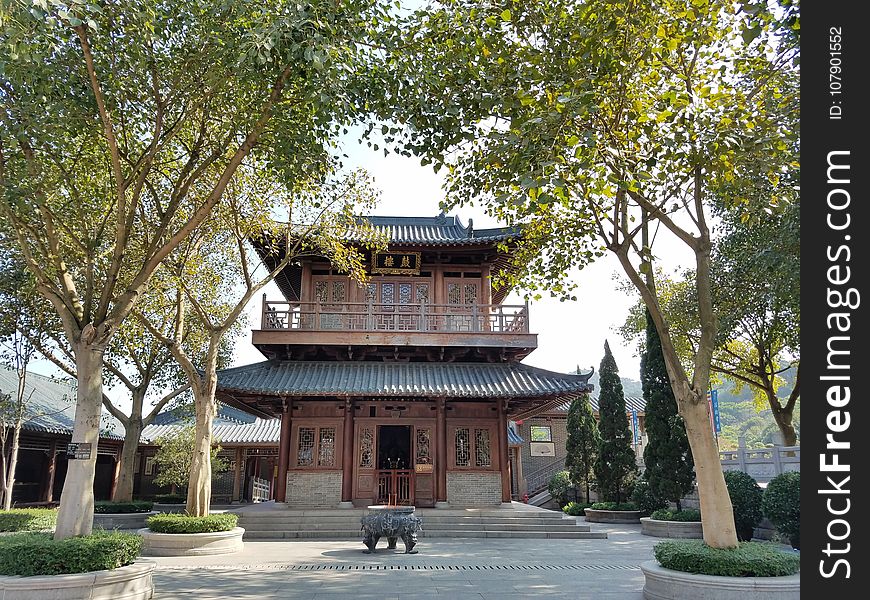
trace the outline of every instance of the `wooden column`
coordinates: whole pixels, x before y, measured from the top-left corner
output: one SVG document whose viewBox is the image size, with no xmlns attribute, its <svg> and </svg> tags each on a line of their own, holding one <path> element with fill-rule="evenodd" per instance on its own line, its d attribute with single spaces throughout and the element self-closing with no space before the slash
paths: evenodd
<svg viewBox="0 0 870 600">
<path fill-rule="evenodd" d="M 49 451 L 47 471 L 46 475 L 47 479 L 43 494 L 42 501 L 47 502 L 53 502 L 53 489 L 56 470 L 57 440 L 52 440 Z"/>
<path fill-rule="evenodd" d="M 241 479 L 243 471 L 245 457 L 243 448 L 236 448 L 233 487 L 231 502 L 237 502 L 241 501 L 242 483 Z"/>
<path fill-rule="evenodd" d="M 499 400 L 498 405 L 498 434 L 499 461 L 502 483 L 502 502 L 511 502 L 511 492 L 510 477 L 508 459 L 507 421 L 506 416 L 507 400 Z"/>
<path fill-rule="evenodd" d="M 114 460 L 114 464 L 113 475 L 111 485 L 110 494 L 109 499 L 115 499 L 115 493 L 120 473 L 120 468 L 121 464 L 120 457 L 120 450 L 116 454 Z"/>
<path fill-rule="evenodd" d="M 278 472 L 275 493 L 275 500 L 278 502 L 286 502 L 286 486 L 290 446 L 291 416 L 290 412 L 291 408 L 290 404 L 285 400 L 282 406 L 281 425 L 279 443 Z"/>
<path fill-rule="evenodd" d="M 447 487 L 446 482 L 447 460 L 446 407 L 446 398 L 436 398 L 436 447 L 435 470 L 435 480 L 436 502 L 447 502 Z"/>
<path fill-rule="evenodd" d="M 354 404 L 352 399 L 345 399 L 343 431 L 342 452 L 342 480 L 341 503 L 347 503 L 352 502 L 353 495 L 354 447 Z"/>
</svg>

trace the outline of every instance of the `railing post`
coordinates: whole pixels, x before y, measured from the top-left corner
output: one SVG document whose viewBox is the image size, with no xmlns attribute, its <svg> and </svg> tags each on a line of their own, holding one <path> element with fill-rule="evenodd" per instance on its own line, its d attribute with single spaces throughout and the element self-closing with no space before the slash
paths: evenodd
<svg viewBox="0 0 870 600">
<path fill-rule="evenodd" d="M 525 302 L 525 329 L 524 333 L 527 333 L 531 331 L 530 326 L 530 318 L 529 303 L 527 299 Z"/>
<path fill-rule="evenodd" d="M 742 436 L 738 436 L 738 444 L 737 457 L 739 468 L 742 472 L 747 473 L 746 459 L 746 455 L 745 438 Z"/>
<path fill-rule="evenodd" d="M 321 329 L 321 305 L 319 300 L 315 303 L 314 324 L 314 329 L 318 330 Z"/>
<path fill-rule="evenodd" d="M 471 330 L 475 332 L 480 331 L 479 322 L 479 307 L 476 303 L 472 305 L 472 326 Z"/>
<path fill-rule="evenodd" d="M 498 328 L 499 333 L 504 333 L 506 329 L 505 326 L 505 321 L 504 308 L 500 305 L 498 308 L 499 313 L 498 314 L 499 326 L 499 330 Z"/>
<path fill-rule="evenodd" d="M 266 293 L 262 293 L 261 317 L 261 329 L 265 329 L 269 328 L 266 320 L 267 310 L 267 306 Z"/>
<path fill-rule="evenodd" d="M 418 328 L 419 331 L 426 331 L 426 312 L 425 308 L 426 306 L 425 302 L 420 302 L 420 306 Z"/>
<path fill-rule="evenodd" d="M 774 467 L 774 476 L 779 475 L 783 472 L 782 468 L 781 457 L 781 446 L 774 446 L 772 449 L 772 456 Z"/>
<path fill-rule="evenodd" d="M 373 304 L 370 298 L 369 300 L 368 298 L 366 306 L 366 330 L 374 330 L 373 308 Z"/>
</svg>

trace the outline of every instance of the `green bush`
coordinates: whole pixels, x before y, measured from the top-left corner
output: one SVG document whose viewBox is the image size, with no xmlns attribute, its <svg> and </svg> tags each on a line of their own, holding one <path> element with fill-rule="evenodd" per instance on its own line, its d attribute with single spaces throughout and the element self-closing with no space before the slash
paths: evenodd
<svg viewBox="0 0 870 600">
<path fill-rule="evenodd" d="M 580 503 L 571 501 L 573 502 L 570 502 L 562 508 L 563 512 L 571 516 L 583 516 L 585 508 L 591 507 L 591 503 Z"/>
<path fill-rule="evenodd" d="M 0 511 L 0 532 L 36 531 L 45 530 L 53 530 L 57 519 L 57 509 L 30 508 L 24 509 L 13 509 L 6 511 Z"/>
<path fill-rule="evenodd" d="M 143 539 L 136 534 L 113 532 L 99 532 L 88 536 L 67 538 L 55 541 L 49 533 L 26 533 L 0 537 L 0 575 L 36 576 L 80 573 L 118 568 L 132 563 L 140 553 Z"/>
<path fill-rule="evenodd" d="M 187 495 L 177 494 L 157 494 L 154 501 L 158 503 L 173 504 L 186 504 L 187 499 Z"/>
<path fill-rule="evenodd" d="M 792 575 L 798 572 L 800 561 L 798 554 L 789 554 L 770 544 L 759 542 L 743 542 L 735 549 L 720 549 L 708 547 L 702 540 L 669 540 L 657 544 L 654 548 L 655 557 L 662 567 L 684 572 L 708 575 L 739 577 L 768 577 Z"/>
<path fill-rule="evenodd" d="M 636 505 L 643 515 L 649 515 L 657 510 L 667 507 L 667 501 L 655 493 L 646 480 L 641 479 L 636 482 L 631 498 L 632 503 Z"/>
<path fill-rule="evenodd" d="M 589 507 L 594 510 L 625 511 L 633 511 L 638 510 L 635 504 L 631 502 L 620 503 L 612 502 L 598 502 L 593 504 Z"/>
<path fill-rule="evenodd" d="M 701 515 L 700 511 L 692 509 L 684 509 L 679 511 L 667 509 L 661 509 L 655 511 L 650 515 L 652 519 L 668 521 L 691 522 L 701 522 Z"/>
<path fill-rule="evenodd" d="M 101 501 L 95 502 L 94 510 L 95 514 L 120 514 L 148 512 L 152 510 L 153 503 L 151 501 L 137 500 L 127 502 L 119 502 Z"/>
<path fill-rule="evenodd" d="M 763 491 L 753 477 L 743 472 L 730 470 L 724 473 L 725 480 L 732 503 L 737 536 L 740 541 L 750 541 L 753 535 L 753 531 L 762 518 L 762 501 Z"/>
<path fill-rule="evenodd" d="M 181 534 L 194 533 L 206 533 L 228 531 L 237 526 L 238 515 L 231 513 L 220 513 L 199 517 L 170 513 L 162 513 L 149 517 L 146 521 L 147 527 L 152 531 L 159 533 Z"/>
<path fill-rule="evenodd" d="M 570 481 L 569 472 L 565 470 L 556 473 L 551 479 L 548 485 L 548 491 L 554 500 L 558 503 L 560 507 L 564 506 L 569 502 L 568 497 L 573 497 L 574 491 L 574 487 Z"/>
<path fill-rule="evenodd" d="M 775 525 L 777 530 L 788 537 L 791 544 L 794 548 L 800 548 L 800 472 L 787 472 L 774 477 L 768 484 L 763 493 L 762 502 L 763 514 Z"/>
</svg>

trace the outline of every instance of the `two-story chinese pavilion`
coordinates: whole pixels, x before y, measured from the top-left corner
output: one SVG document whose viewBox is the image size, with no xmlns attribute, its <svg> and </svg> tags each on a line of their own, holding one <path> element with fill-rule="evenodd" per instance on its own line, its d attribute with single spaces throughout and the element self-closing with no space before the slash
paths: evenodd
<svg viewBox="0 0 870 600">
<path fill-rule="evenodd" d="M 369 222 L 389 239 L 387 250 L 369 255 L 370 280 L 360 285 L 335 269 L 325 260 L 310 259 L 287 267 L 276 279 L 284 300 L 263 299 L 262 326 L 252 332 L 253 343 L 269 360 L 219 372 L 219 399 L 262 417 L 281 417 L 275 499 L 293 506 L 363 506 L 379 502 L 450 506 L 496 505 L 511 500 L 511 477 L 508 456 L 508 420 L 531 416 L 591 390 L 587 375 L 566 375 L 524 365 L 520 361 L 537 347 L 537 335 L 530 332 L 528 305 L 503 305 L 509 290 L 490 283 L 500 270 L 509 268 L 512 244 L 522 233 L 513 228 L 476 229 L 444 214 L 434 217 L 369 217 Z M 347 241 L 363 243 L 349 230 Z"/>
</svg>

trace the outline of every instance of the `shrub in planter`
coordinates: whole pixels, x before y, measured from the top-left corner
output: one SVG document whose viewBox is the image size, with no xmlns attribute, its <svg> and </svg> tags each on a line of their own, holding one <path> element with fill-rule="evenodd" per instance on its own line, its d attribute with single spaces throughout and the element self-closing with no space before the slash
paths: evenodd
<svg viewBox="0 0 870 600">
<path fill-rule="evenodd" d="M 623 511 L 634 511 L 638 510 L 635 504 L 628 502 L 623 503 L 609 502 L 598 502 L 593 504 L 589 507 L 594 510 Z"/>
<path fill-rule="evenodd" d="M 121 502 L 99 501 L 95 502 L 94 509 L 95 514 L 123 514 L 148 512 L 152 510 L 153 503 L 151 501 L 135 500 L 128 502 Z"/>
<path fill-rule="evenodd" d="M 141 551 L 142 538 L 135 534 L 112 532 L 98 532 L 88 536 L 66 538 L 61 540 L 54 540 L 50 533 L 25 533 L 17 535 L 0 537 L 0 575 L 36 576 L 80 573 L 118 568 L 133 563 Z"/>
<path fill-rule="evenodd" d="M 793 548 L 800 549 L 800 472 L 787 472 L 774 477 L 768 484 L 763 493 L 762 502 L 763 514 L 775 525 L 777 530 L 788 537 Z"/>
<path fill-rule="evenodd" d="M 701 515 L 700 511 L 692 509 L 684 509 L 679 511 L 667 509 L 660 509 L 651 513 L 650 517 L 655 520 L 686 522 L 701 522 Z"/>
<path fill-rule="evenodd" d="M 724 472 L 725 481 L 732 503 L 737 536 L 740 541 L 750 541 L 753 535 L 753 531 L 762 518 L 762 501 L 763 491 L 753 477 L 743 472 L 730 470 Z"/>
<path fill-rule="evenodd" d="M 563 512 L 570 516 L 583 516 L 585 508 L 590 508 L 592 504 L 588 503 L 580 503 L 571 501 L 573 502 L 570 502 L 562 508 Z"/>
<path fill-rule="evenodd" d="M 187 499 L 186 495 L 180 494 L 159 494 L 155 496 L 155 502 L 159 503 L 168 504 L 186 504 Z"/>
<path fill-rule="evenodd" d="M 34 531 L 54 529 L 57 517 L 57 509 L 25 508 L 27 509 L 13 509 L 6 511 L 0 511 L 0 532 Z"/>
<path fill-rule="evenodd" d="M 656 511 L 667 507 L 667 501 L 659 496 L 650 486 L 646 480 L 641 479 L 636 482 L 631 498 L 632 503 L 636 505 L 638 510 L 645 516 L 650 515 Z"/>
<path fill-rule="evenodd" d="M 673 540 L 658 543 L 654 548 L 654 556 L 662 567 L 683 572 L 707 575 L 737 577 L 772 577 L 792 575 L 798 572 L 800 564 L 799 555 L 785 553 L 773 545 L 761 542 L 741 542 L 737 548 L 729 549 L 710 548 L 700 540 Z"/>
<path fill-rule="evenodd" d="M 166 513 L 152 516 L 147 519 L 146 524 L 151 531 L 158 533 L 181 534 L 206 533 L 229 531 L 237 526 L 238 515 L 231 513 L 220 513 L 199 517 L 175 513 Z"/>
</svg>

